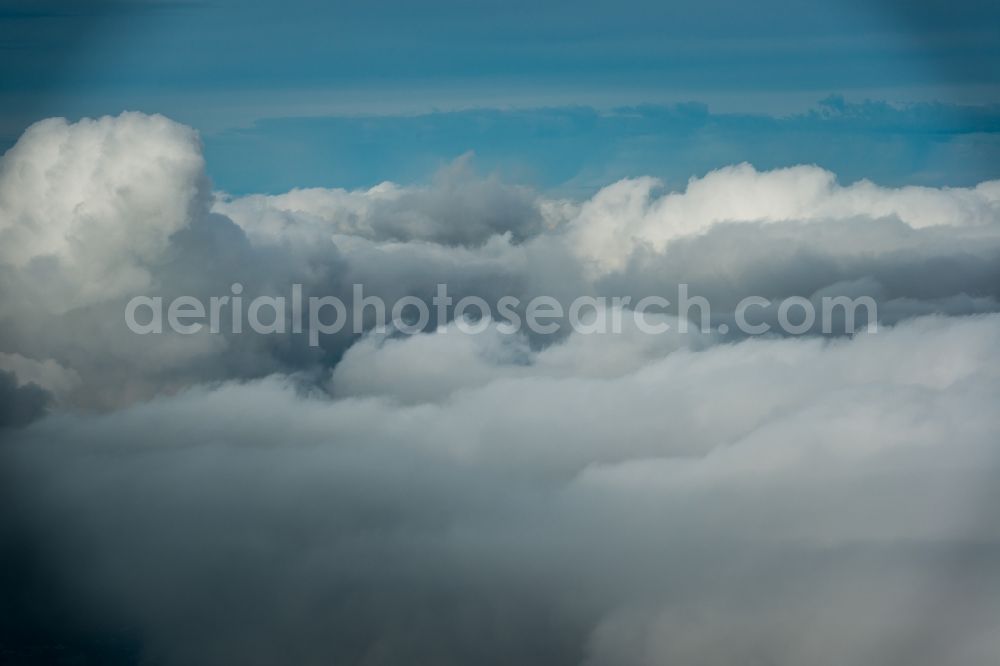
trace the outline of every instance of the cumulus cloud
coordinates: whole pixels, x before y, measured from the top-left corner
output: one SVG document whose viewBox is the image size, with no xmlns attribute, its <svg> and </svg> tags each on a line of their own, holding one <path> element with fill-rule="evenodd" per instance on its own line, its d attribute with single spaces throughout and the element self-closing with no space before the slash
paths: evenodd
<svg viewBox="0 0 1000 666">
<path fill-rule="evenodd" d="M 151 270 L 168 246 L 170 235 L 189 224 L 207 194 L 199 141 L 194 131 L 160 116 L 126 113 L 116 118 L 87 119 L 71 124 L 60 118 L 35 123 L 4 156 L 0 170 L 0 261 L 17 268 L 34 297 L 56 312 L 151 286 Z"/>
<path fill-rule="evenodd" d="M 914 229 L 936 226 L 994 226 L 1000 214 L 1000 181 L 985 182 L 973 188 L 933 188 L 923 187 L 881 188 L 868 181 L 860 181 L 847 186 L 838 185 L 834 174 L 815 166 L 798 166 L 758 173 L 749 163 L 717 169 L 701 178 L 692 178 L 684 191 L 655 196 L 654 192 L 659 182 L 650 178 L 624 180 L 605 188 L 583 206 L 573 225 L 573 243 L 577 252 L 601 271 L 621 269 L 637 246 L 645 244 L 656 250 L 663 250 L 671 240 L 705 232 L 715 225 L 726 222 L 828 222 L 861 218 L 872 220 L 892 218 Z"/>
<path fill-rule="evenodd" d="M 510 234 L 514 240 L 522 240 L 543 231 L 546 211 L 536 195 L 526 188 L 506 185 L 493 176 L 484 180 L 476 177 L 470 166 L 472 155 L 465 155 L 438 173 L 429 187 L 403 187 L 387 182 L 363 191 L 317 188 L 299 189 L 277 196 L 253 195 L 235 199 L 223 198 L 217 203 L 216 210 L 231 217 L 256 241 L 266 243 L 286 243 L 297 239 L 306 242 L 325 241 L 334 233 L 385 241 L 391 240 L 404 241 L 422 240 L 448 245 L 478 245 L 498 234 Z"/>
<path fill-rule="evenodd" d="M 878 299 L 887 323 L 931 312 L 967 314 L 997 310 L 1000 253 L 996 181 L 969 188 L 882 188 L 867 182 L 840 185 L 832 173 L 807 165 L 760 173 L 748 165 L 723 168 L 691 181 L 683 191 L 659 193 L 657 181 L 643 178 L 613 183 L 584 201 L 569 201 L 476 175 L 467 155 L 420 187 L 387 183 L 368 190 L 309 189 L 273 196 L 211 194 L 195 132 L 161 117 L 132 114 L 73 123 L 56 119 L 35 124 L 2 159 L 0 225 L 5 241 L 0 266 L 3 301 L 0 351 L 58 364 L 82 378 L 67 399 L 89 407 L 113 407 L 207 381 L 259 377 L 275 372 L 312 374 L 319 383 L 355 340 L 348 332 L 326 338 L 319 349 L 310 349 L 305 336 L 212 335 L 137 337 L 122 327 L 121 314 L 129 297 L 140 294 L 207 297 L 227 294 L 232 283 L 241 282 L 247 296 L 285 294 L 293 282 L 304 284 L 304 293 L 349 298 L 354 282 L 390 303 L 407 295 L 430 299 L 438 283 L 447 283 L 455 299 L 474 294 L 492 303 L 506 294 L 525 302 L 536 295 L 551 295 L 565 304 L 581 294 L 644 296 L 672 294 L 681 281 L 711 300 L 717 320 L 730 326 L 737 301 L 749 294 L 778 297 L 862 294 Z"/>
<path fill-rule="evenodd" d="M 991 181 L 972 188 L 884 188 L 864 181 L 846 184 L 814 165 L 760 172 L 747 164 L 720 168 L 673 192 L 647 177 L 620 181 L 583 200 L 567 200 L 479 175 L 464 157 L 422 185 L 384 184 L 368 190 L 314 189 L 238 197 L 211 191 L 195 132 L 161 117 L 128 114 L 76 123 L 50 119 L 31 127 L 0 163 L 0 540 L 0 646 L 36 663 L 268 664 L 276 663 L 765 664 L 777 665 L 990 664 L 997 653 L 1000 534 L 987 509 L 996 503 L 998 415 L 993 405 L 1000 383 L 1000 185 Z M 132 296 L 227 295 L 237 281 L 244 297 L 285 294 L 295 282 L 309 295 L 351 297 L 352 284 L 391 303 L 404 295 L 431 299 L 441 282 L 453 297 L 516 298 L 549 295 L 564 303 L 581 295 L 633 297 L 633 304 L 599 305 L 588 317 L 621 317 L 619 332 L 510 333 L 488 319 L 479 335 L 463 334 L 459 321 L 432 316 L 421 334 L 344 330 L 311 347 L 305 334 L 218 333 L 135 335 L 124 325 L 124 305 Z M 677 303 L 647 316 L 672 328 L 665 334 L 646 334 L 630 315 L 639 297 L 675 295 L 679 282 L 711 301 L 713 325 L 730 322 L 742 296 L 869 296 L 878 304 L 879 331 L 748 337 L 734 331 L 681 333 Z M 759 309 L 763 322 L 776 317 L 774 305 Z"/>
</svg>

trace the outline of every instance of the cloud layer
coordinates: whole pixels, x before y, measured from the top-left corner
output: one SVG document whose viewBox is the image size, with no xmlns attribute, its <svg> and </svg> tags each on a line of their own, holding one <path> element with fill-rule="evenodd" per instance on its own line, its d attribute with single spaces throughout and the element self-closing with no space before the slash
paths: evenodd
<svg viewBox="0 0 1000 666">
<path fill-rule="evenodd" d="M 1000 535 L 989 511 L 997 500 L 1000 362 L 1000 181 L 965 188 L 881 187 L 865 181 L 845 184 L 815 165 L 760 171 L 746 164 L 723 167 L 672 192 L 650 177 L 618 181 L 584 200 L 565 199 L 479 175 L 464 157 L 422 186 L 386 183 L 368 190 L 309 189 L 240 198 L 210 191 L 196 133 L 161 116 L 126 115 L 76 123 L 49 119 L 30 128 L 0 164 L 0 416 L 2 579 L 0 646 L 30 662 L 201 664 L 343 663 L 702 664 L 986 666 L 999 652 Z M 354 282 L 390 302 L 407 294 L 429 299 L 440 282 L 454 295 L 499 296 L 669 295 L 680 281 L 712 302 L 714 322 L 728 322 L 742 296 L 869 295 L 878 302 L 881 328 L 872 334 L 747 337 L 714 333 L 648 335 L 628 322 L 618 334 L 509 335 L 490 325 L 479 335 L 462 334 L 454 321 L 432 321 L 419 336 L 343 332 L 309 348 L 304 335 L 209 334 L 136 336 L 124 326 L 124 304 L 133 295 L 225 295 L 236 281 L 248 295 L 282 293 L 295 281 L 309 294 L 348 296 Z M 676 309 L 656 316 L 677 328 Z"/>
</svg>

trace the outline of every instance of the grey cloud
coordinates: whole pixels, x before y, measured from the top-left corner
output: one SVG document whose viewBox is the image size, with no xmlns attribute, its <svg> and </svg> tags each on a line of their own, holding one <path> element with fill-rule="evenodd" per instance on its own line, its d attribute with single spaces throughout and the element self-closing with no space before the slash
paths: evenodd
<svg viewBox="0 0 1000 666">
<path fill-rule="evenodd" d="M 30 383 L 20 385 L 14 372 L 0 370 L 0 428 L 23 426 L 45 415 L 52 400 L 51 394 L 36 384 Z"/>
<path fill-rule="evenodd" d="M 508 377 L 439 402 L 402 407 L 378 398 L 331 401 L 278 379 L 192 391 L 106 416 L 56 416 L 15 434 L 3 449 L 7 493 L 20 499 L 16 512 L 4 504 L 4 523 L 23 519 L 33 526 L 30 543 L 45 554 L 50 573 L 101 626 L 93 634 L 113 637 L 127 626 L 149 661 L 191 664 L 349 661 L 353 663 L 403 663 L 414 658 L 441 663 L 657 663 L 698 655 L 706 664 L 727 663 L 741 654 L 771 664 L 893 663 L 902 654 L 912 663 L 982 664 L 995 649 L 997 528 L 982 510 L 995 488 L 995 414 L 989 398 L 997 389 L 996 316 L 973 319 L 923 319 L 876 336 L 835 343 L 797 340 L 750 341 L 668 356 L 613 379 Z M 933 627 L 937 642 L 913 630 L 940 613 L 965 619 Z M 897 359 L 925 358 L 928 364 L 902 365 Z"/>
</svg>

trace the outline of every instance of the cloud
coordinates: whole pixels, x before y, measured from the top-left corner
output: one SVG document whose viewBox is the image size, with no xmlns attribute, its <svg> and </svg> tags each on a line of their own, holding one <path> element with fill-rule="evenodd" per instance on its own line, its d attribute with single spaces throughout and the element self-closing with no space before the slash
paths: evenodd
<svg viewBox="0 0 1000 666">
<path fill-rule="evenodd" d="M 692 178 L 684 191 L 655 196 L 652 192 L 660 183 L 648 178 L 622 181 L 603 189 L 582 207 L 579 215 L 573 222 L 573 242 L 578 253 L 602 271 L 620 270 L 638 246 L 643 244 L 661 252 L 671 240 L 704 233 L 714 225 L 726 222 L 766 223 L 788 221 L 828 223 L 859 218 L 872 220 L 895 219 L 914 229 L 936 226 L 987 227 L 995 224 L 1000 214 L 1000 181 L 985 182 L 973 188 L 928 188 L 924 187 L 882 188 L 864 180 L 847 186 L 838 185 L 834 174 L 815 166 L 802 166 L 759 172 L 747 163 L 715 170 L 700 178 Z"/>
<path fill-rule="evenodd" d="M 328 387 L 333 396 L 381 396 L 407 403 L 436 402 L 447 399 L 460 390 L 484 386 L 500 379 L 561 378 L 612 379 L 637 371 L 649 362 L 680 349 L 696 350 L 712 344 L 714 336 L 694 331 L 680 334 L 678 318 L 651 313 L 643 318 L 648 327 L 670 327 L 664 334 L 650 335 L 639 328 L 631 311 L 615 308 L 599 307 L 580 319 L 586 325 L 601 326 L 596 333 L 571 335 L 557 344 L 533 351 L 526 336 L 504 333 L 493 321 L 481 334 L 465 334 L 455 322 L 431 334 L 401 337 L 384 334 L 369 334 L 352 345 L 334 368 Z"/>
<path fill-rule="evenodd" d="M 16 353 L 12 354 L 0 353 L 0 369 L 14 374 L 20 385 L 33 383 L 55 394 L 66 394 L 80 385 L 80 377 L 73 371 L 63 367 L 51 359 L 47 359 L 40 361 L 28 358 Z"/>
<path fill-rule="evenodd" d="M 45 415 L 52 398 L 51 394 L 37 384 L 30 382 L 19 382 L 17 376 L 12 372 L 0 369 L 0 428 L 24 426 Z"/>
<path fill-rule="evenodd" d="M 194 131 L 160 116 L 126 113 L 116 118 L 87 119 L 71 124 L 60 118 L 35 123 L 3 157 L 0 186 L 0 262 L 17 268 L 23 277 L 22 288 L 31 289 L 34 297 L 52 310 L 60 311 L 151 286 L 150 270 L 168 247 L 170 235 L 189 224 L 207 195 L 200 145 Z"/>
<path fill-rule="evenodd" d="M 302 283 L 305 295 L 334 295 L 349 301 L 355 282 L 389 303 L 411 294 L 428 300 L 444 282 L 455 299 L 476 295 L 491 303 L 508 294 L 525 303 L 536 295 L 554 296 L 565 304 L 583 294 L 643 296 L 673 294 L 681 281 L 711 300 L 716 320 L 732 326 L 733 309 L 744 296 L 870 295 L 880 302 L 886 323 L 933 312 L 959 314 L 996 311 L 1000 240 L 996 182 L 970 188 L 883 188 L 864 181 L 841 186 L 832 173 L 811 165 L 761 172 L 746 164 L 718 169 L 676 191 L 667 191 L 651 177 L 619 181 L 582 200 L 566 200 L 476 175 L 467 156 L 422 186 L 382 185 L 368 190 L 308 189 L 275 196 L 211 194 L 195 132 L 164 118 L 133 113 L 72 124 L 56 119 L 36 124 L 2 160 L 4 254 L 0 259 L 4 303 L 0 350 L 58 364 L 82 380 L 63 394 L 70 403 L 106 409 L 208 381 L 261 377 L 276 372 L 310 374 L 319 385 L 355 339 L 349 331 L 323 339 L 321 349 L 308 347 L 306 336 L 213 335 L 137 337 L 122 325 L 124 306 L 130 296 L 224 295 L 239 281 L 246 297 L 287 294 L 292 283 Z M 529 342 L 544 345 L 556 340 L 534 337 Z"/>
<path fill-rule="evenodd" d="M 985 511 L 995 486 L 995 413 L 990 404 L 1000 382 L 996 315 L 986 317 L 921 319 L 875 335 L 840 341 L 779 339 L 672 352 L 616 377 L 552 376 L 544 366 L 511 377 L 498 359 L 496 379 L 402 406 L 380 396 L 336 400 L 301 392 L 281 378 L 192 390 L 104 417 L 59 415 L 14 434 L 3 451 L 20 517 L 30 521 L 51 570 L 110 633 L 123 623 L 141 637 L 144 653 L 166 663 L 269 663 L 276 659 L 394 663 L 414 657 L 443 662 L 660 663 L 697 655 L 720 664 L 747 650 L 767 663 L 865 663 L 904 653 L 912 663 L 968 663 L 995 648 L 996 530 Z M 967 619 L 947 626 L 926 656 L 915 650 L 925 639 L 911 630 L 940 611 Z M 407 340 L 413 356 L 426 351 Z"/>
<path fill-rule="evenodd" d="M 882 188 L 867 182 L 840 184 L 834 174 L 813 165 L 763 171 L 746 164 L 720 168 L 673 192 L 651 177 L 618 181 L 587 198 L 568 199 L 477 175 L 466 157 L 422 185 L 387 184 L 364 190 L 316 189 L 240 197 L 211 191 L 194 131 L 160 117 L 128 114 L 94 121 L 46 121 L 31 128 L 0 164 L 0 298 L 0 428 L 0 540 L 0 645 L 44 663 L 64 659 L 182 664 L 360 663 L 721 664 L 986 664 L 997 651 L 998 533 L 988 509 L 996 504 L 997 393 L 1000 388 L 1000 214 L 996 181 L 967 188 Z M 389 302 L 411 294 L 429 300 L 441 282 L 453 297 L 516 298 L 550 295 L 565 303 L 580 295 L 671 296 L 682 281 L 713 304 L 713 324 L 730 321 L 742 296 L 872 296 L 882 324 L 876 333 L 745 336 L 733 333 L 646 334 L 634 324 L 629 304 L 600 307 L 588 316 L 622 316 L 620 333 L 508 334 L 491 323 L 478 336 L 461 333 L 455 320 L 432 318 L 421 335 L 342 331 L 311 348 L 305 336 L 219 333 L 134 335 L 122 320 L 130 296 L 229 295 L 236 281 L 245 297 L 286 294 L 295 282 L 309 295 L 350 296 L 354 283 Z M 679 329 L 677 304 L 651 317 Z"/>
<path fill-rule="evenodd" d="M 449 245 L 477 245 L 498 234 L 510 233 L 515 241 L 536 235 L 543 229 L 543 215 L 536 197 L 528 188 L 504 185 L 494 176 L 482 181 L 476 177 L 470 166 L 471 154 L 467 154 L 439 172 L 429 188 L 404 188 L 388 182 L 366 190 L 349 192 L 342 189 L 311 188 L 274 196 L 255 195 L 218 201 L 216 210 L 234 219 L 257 242 L 288 242 L 305 234 L 305 241 L 327 240 L 331 232 L 384 241 L 405 241 L 420 240 Z"/>
</svg>

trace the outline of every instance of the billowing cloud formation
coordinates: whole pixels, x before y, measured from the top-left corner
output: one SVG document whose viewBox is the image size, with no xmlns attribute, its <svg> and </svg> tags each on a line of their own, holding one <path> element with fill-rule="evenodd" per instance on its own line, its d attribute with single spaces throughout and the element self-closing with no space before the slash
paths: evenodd
<svg viewBox="0 0 1000 666">
<path fill-rule="evenodd" d="M 466 155 L 438 174 L 431 189 L 403 188 L 387 182 L 366 191 L 349 192 L 341 189 L 310 188 L 275 196 L 254 195 L 219 202 L 216 209 L 232 218 L 255 240 L 281 242 L 296 238 L 328 240 L 330 233 L 348 234 L 374 240 L 424 240 L 447 245 L 478 244 L 497 234 L 510 233 L 516 241 L 535 234 L 542 229 L 544 203 L 525 188 L 506 186 L 493 177 L 484 181 L 476 179 L 469 166 L 470 155 Z"/>
<path fill-rule="evenodd" d="M 63 310 L 151 285 L 149 273 L 167 247 L 170 235 L 189 224 L 198 202 L 207 192 L 199 142 L 194 132 L 162 117 L 128 113 L 118 117 L 68 124 L 64 119 L 50 119 L 33 125 L 3 159 L 0 175 L 0 261 L 22 270 L 37 287 L 36 295 L 54 309 Z"/>
<path fill-rule="evenodd" d="M 657 181 L 641 178 L 613 183 L 585 201 L 555 199 L 489 178 L 477 178 L 464 157 L 423 187 L 385 184 L 367 191 L 300 190 L 277 196 L 211 197 L 195 133 L 162 117 L 126 114 L 73 124 L 54 119 L 34 125 L 4 158 L 0 174 L 3 294 L 0 350 L 43 363 L 50 361 L 78 375 L 82 381 L 59 389 L 73 403 L 107 408 L 207 381 L 306 371 L 320 380 L 354 339 L 350 332 L 324 339 L 322 349 L 309 348 L 304 335 L 269 338 L 250 334 L 137 337 L 121 324 L 125 301 L 134 294 L 209 296 L 228 293 L 232 282 L 244 284 L 246 296 L 286 293 L 293 282 L 303 283 L 306 294 L 348 296 L 354 282 L 390 303 L 407 294 L 429 299 L 438 283 L 446 283 L 455 299 L 476 294 L 491 303 L 508 294 L 524 300 L 547 294 L 566 302 L 584 293 L 628 296 L 671 295 L 682 281 L 711 300 L 716 320 L 730 323 L 738 300 L 750 293 L 776 299 L 790 296 L 867 295 L 879 301 L 884 323 L 935 312 L 959 314 L 996 311 L 1000 273 L 997 181 L 966 189 L 883 188 L 864 182 L 840 186 L 831 173 L 808 165 L 761 173 L 746 165 L 724 168 L 690 182 L 684 191 L 656 193 Z"/>
<path fill-rule="evenodd" d="M 594 261 L 604 270 L 620 269 L 640 242 L 662 251 L 671 240 L 704 232 L 716 224 L 724 222 L 829 222 L 861 218 L 898 220 L 913 229 L 944 225 L 965 227 L 987 225 L 1000 217 L 1000 182 L 988 182 L 971 189 L 911 187 L 888 189 L 863 181 L 844 187 L 837 184 L 834 174 L 813 166 L 800 166 L 761 173 L 748 164 L 718 169 L 699 179 L 692 179 L 684 192 L 653 197 L 650 192 L 657 183 L 651 179 L 624 181 L 603 190 L 583 206 L 575 222 L 576 244 L 583 256 Z"/>
<path fill-rule="evenodd" d="M 0 164 L 0 274 L 0 392 L 3 396 L 0 501 L 0 578 L 0 643 L 27 663 L 300 664 L 339 663 L 704 664 L 986 666 L 1000 650 L 1000 536 L 989 512 L 996 500 L 1000 375 L 1000 187 L 996 181 L 966 189 L 882 188 L 866 182 L 844 185 L 816 166 L 760 172 L 747 165 L 722 168 L 673 193 L 644 178 L 614 183 L 585 201 L 561 200 L 475 174 L 463 159 L 423 187 L 385 184 L 368 191 L 300 190 L 277 196 L 211 196 L 194 133 L 163 118 L 128 114 L 75 124 L 49 120 L 32 127 Z M 714 322 L 728 322 L 742 296 L 871 295 L 883 323 L 877 333 L 753 337 L 677 331 L 676 309 L 654 315 L 671 333 L 645 334 L 626 315 L 620 334 L 512 335 L 491 324 L 474 336 L 436 319 L 418 336 L 343 331 L 310 348 L 303 335 L 214 334 L 137 336 L 121 317 L 130 295 L 225 295 L 235 281 L 247 295 L 282 293 L 295 281 L 309 294 L 348 296 L 354 282 L 384 299 L 430 295 L 445 282 L 454 298 L 673 294 L 678 281 L 712 301 Z"/>
</svg>

